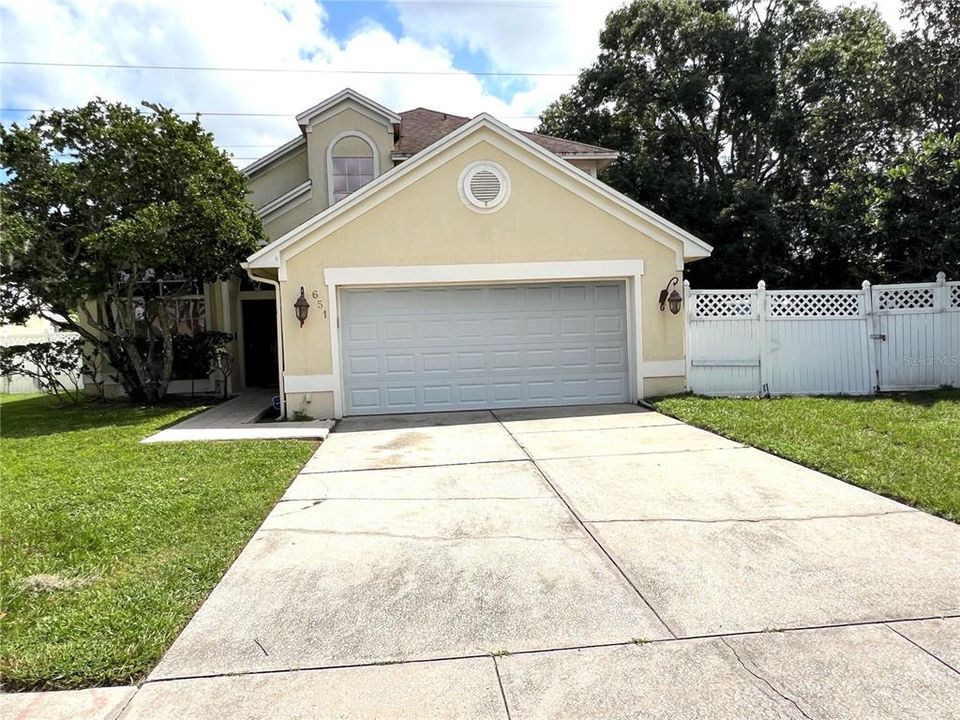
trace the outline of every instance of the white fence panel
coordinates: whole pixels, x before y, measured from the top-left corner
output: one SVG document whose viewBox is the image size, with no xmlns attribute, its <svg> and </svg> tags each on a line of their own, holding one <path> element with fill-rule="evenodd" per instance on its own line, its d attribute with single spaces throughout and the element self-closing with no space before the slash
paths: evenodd
<svg viewBox="0 0 960 720">
<path fill-rule="evenodd" d="M 60 340 L 73 340 L 80 336 L 73 333 L 48 332 L 29 335 L 0 335 L 0 346 L 6 347 L 14 345 L 23 345 L 32 343 L 49 342 Z M 23 375 L 15 375 L 7 377 L 0 377 L 0 394 L 31 394 L 43 391 L 33 378 Z M 82 378 L 79 367 L 77 373 L 79 388 L 83 388 Z M 63 380 L 68 387 L 72 387 L 72 382 L 64 376 Z"/>
<path fill-rule="evenodd" d="M 874 391 L 935 388 L 944 385 L 960 386 L 960 282 L 947 283 L 941 272 L 936 283 L 872 286 L 865 282 L 861 290 L 817 290 L 767 291 L 762 281 L 756 290 L 691 290 L 687 284 L 687 381 L 689 390 L 704 395 L 868 394 Z"/>
<path fill-rule="evenodd" d="M 779 394 L 867 394 L 872 388 L 870 376 L 867 370 L 868 339 L 865 331 L 865 300 L 863 291 L 761 291 L 761 297 L 765 296 L 764 312 L 763 367 L 761 390 Z"/>
<path fill-rule="evenodd" d="M 702 394 L 717 395 L 738 395 L 755 393 L 760 384 L 759 326 L 756 320 L 756 291 L 742 291 L 730 293 L 723 291 L 698 291 L 692 294 L 685 283 L 687 292 L 688 346 L 687 382 L 689 386 L 703 388 Z"/>
</svg>

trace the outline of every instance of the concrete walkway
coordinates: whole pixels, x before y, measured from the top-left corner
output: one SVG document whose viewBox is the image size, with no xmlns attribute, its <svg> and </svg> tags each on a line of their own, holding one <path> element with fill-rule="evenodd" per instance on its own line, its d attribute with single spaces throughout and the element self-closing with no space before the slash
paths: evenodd
<svg viewBox="0 0 960 720">
<path fill-rule="evenodd" d="M 347 419 L 331 434 L 121 715 L 124 720 L 191 718 L 639 718 L 737 720 L 748 718 L 960 718 L 960 527 L 804 468 L 631 405 L 584 408 Z"/>
<path fill-rule="evenodd" d="M 325 439 L 334 424 L 332 420 L 299 422 L 290 421 L 258 422 L 271 407 L 275 391 L 268 389 L 251 389 L 236 397 L 186 419 L 143 440 L 145 444 L 165 442 L 206 441 L 257 439 Z"/>
</svg>

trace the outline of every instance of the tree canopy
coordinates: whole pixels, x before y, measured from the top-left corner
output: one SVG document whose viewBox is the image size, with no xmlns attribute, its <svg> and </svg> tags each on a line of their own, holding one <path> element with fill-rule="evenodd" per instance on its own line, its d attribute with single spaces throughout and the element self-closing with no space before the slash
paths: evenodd
<svg viewBox="0 0 960 720">
<path fill-rule="evenodd" d="M 960 272 L 957 186 L 960 181 L 960 99 L 957 69 L 960 58 L 960 3 L 906 0 L 903 9 L 910 28 L 898 39 L 874 8 L 848 6 L 829 11 L 813 0 L 636 0 L 608 16 L 596 62 L 582 72 L 574 86 L 544 111 L 538 131 L 617 149 L 622 155 L 603 175 L 611 185 L 716 246 L 713 257 L 688 268 L 693 282 L 700 286 L 746 286 L 763 279 L 779 286 L 843 286 L 871 280 L 931 280 L 937 271 Z"/>
<path fill-rule="evenodd" d="M 0 162 L 8 171 L 8 179 L 0 188 L 3 245 L 0 272 L 0 311 L 9 322 L 18 322 L 33 314 L 43 314 L 62 328 L 78 332 L 106 358 L 128 395 L 139 400 L 161 399 L 171 378 L 178 313 L 176 298 L 178 289 L 232 276 L 264 237 L 259 220 L 246 200 L 246 181 L 197 120 L 184 121 L 168 108 L 145 103 L 142 109 L 96 99 L 83 107 L 40 113 L 26 127 L 0 125 Z"/>
</svg>

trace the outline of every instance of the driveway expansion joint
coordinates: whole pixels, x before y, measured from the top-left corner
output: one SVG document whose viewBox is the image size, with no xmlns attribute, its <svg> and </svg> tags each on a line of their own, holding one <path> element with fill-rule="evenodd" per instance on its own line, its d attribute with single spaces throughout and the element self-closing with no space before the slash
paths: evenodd
<svg viewBox="0 0 960 720">
<path fill-rule="evenodd" d="M 392 665 L 413 665 L 490 658 L 495 659 L 496 655 L 489 652 L 397 660 L 380 660 L 361 662 L 237 671 L 194 674 L 146 679 L 138 686 L 181 681 L 250 676 L 254 676 L 378 667 Z M 645 640 L 642 645 L 658 645 L 713 640 L 720 640 L 725 642 L 727 638 L 745 637 L 775 633 L 789 633 L 846 628 L 875 627 L 885 625 L 892 629 L 891 624 L 908 623 L 928 620 L 949 619 L 960 619 L 960 611 L 953 614 L 819 625 L 731 632 L 661 638 Z M 510 656 L 519 656 L 609 648 L 638 646 L 635 639 L 603 643 L 592 643 L 564 646 L 509 650 L 503 653 Z"/>
<path fill-rule="evenodd" d="M 644 425 L 632 425 L 616 426 L 593 428 L 583 428 L 576 430 L 577 433 L 606 432 L 613 430 L 643 430 L 649 428 L 671 427 L 678 425 L 683 425 L 682 421 L 674 420 L 676 421 Z M 527 435 L 566 432 L 570 432 L 570 429 L 548 429 L 546 430 L 517 430 L 515 435 Z"/>
<path fill-rule="evenodd" d="M 507 720 L 511 720 L 511 715 L 502 680 L 496 656 L 491 655 L 497 680 L 507 719 Z"/>
<path fill-rule="evenodd" d="M 385 467 L 365 467 L 324 470 L 310 470 L 304 469 L 299 472 L 297 476 L 327 475 L 341 473 L 366 473 L 382 471 L 392 471 L 408 469 L 436 468 L 511 463 L 524 463 L 528 458 L 518 458 L 491 460 L 475 460 L 463 462 L 445 463 L 434 463 L 410 465 L 392 465 Z"/>
<path fill-rule="evenodd" d="M 622 452 L 596 452 L 585 455 L 561 455 L 536 458 L 532 458 L 524 445 L 514 437 L 514 440 L 528 456 L 532 462 L 563 460 L 573 460 L 612 457 L 648 456 L 655 455 L 684 455 L 725 451 L 725 452 L 749 449 L 753 449 L 745 445 L 737 445 L 725 447 L 700 448 L 672 450 L 653 450 Z M 498 462 L 508 462 L 506 461 L 494 461 Z"/>
<path fill-rule="evenodd" d="M 960 670 L 959 670 L 919 643 L 895 629 L 888 621 L 887 623 L 883 623 L 887 628 L 903 639 L 915 646 L 923 652 L 939 662 L 954 672 L 960 675 Z"/>
<path fill-rule="evenodd" d="M 850 519 L 880 517 L 890 515 L 915 513 L 922 512 L 913 508 L 870 513 L 837 514 L 794 517 L 735 518 L 700 519 L 694 518 L 648 518 L 584 520 L 584 522 L 594 524 L 629 523 L 648 523 L 665 522 L 711 524 L 724 523 L 755 523 L 778 522 L 797 522 L 836 519 Z"/>
<path fill-rule="evenodd" d="M 665 621 L 660 614 L 651 604 L 603 545 L 597 539 L 564 496 L 550 480 L 547 474 L 530 454 L 526 447 L 522 445 L 494 411 L 490 412 L 502 428 L 521 449 L 545 482 L 553 491 L 582 529 L 613 566 L 670 635 L 674 638 L 678 637 L 676 633 Z"/>
<path fill-rule="evenodd" d="M 339 496 L 332 496 L 321 498 L 292 498 L 282 499 L 277 503 L 313 502 L 314 505 L 327 501 L 348 501 L 405 502 L 409 501 L 420 502 L 443 501 L 487 501 L 544 500 L 552 500 L 556 498 L 551 495 L 511 496 L 494 496 L 490 495 L 476 496 L 441 496 L 437 495 L 430 497 L 386 497 L 364 496 L 353 497 Z"/>
<path fill-rule="evenodd" d="M 326 530 L 307 528 L 285 527 L 262 527 L 258 532 L 277 534 L 288 533 L 354 537 L 379 537 L 403 540 L 439 542 L 474 540 L 482 541 L 493 540 L 517 540 L 535 542 L 566 542 L 578 540 L 583 540 L 577 535 L 568 535 L 553 537 L 536 537 L 517 535 L 453 535 L 449 536 L 435 535 L 420 535 L 367 531 L 358 531 Z"/>
<path fill-rule="evenodd" d="M 742 659 L 736 650 L 725 638 L 721 637 L 720 640 L 733 654 L 738 664 L 750 675 L 763 683 L 767 686 L 778 696 L 784 700 L 792 704 L 801 715 L 809 720 L 813 720 L 812 717 L 805 712 L 796 701 L 785 694 L 775 686 L 772 682 L 749 667 Z"/>
</svg>

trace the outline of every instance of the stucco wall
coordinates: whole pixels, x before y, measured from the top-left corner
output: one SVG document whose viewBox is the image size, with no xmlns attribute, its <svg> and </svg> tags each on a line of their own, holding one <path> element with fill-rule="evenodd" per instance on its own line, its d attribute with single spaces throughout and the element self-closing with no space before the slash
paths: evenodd
<svg viewBox="0 0 960 720">
<path fill-rule="evenodd" d="M 282 159 L 255 173 L 249 178 L 250 200 L 256 209 L 262 207 L 308 180 L 312 182 L 309 196 L 302 201 L 294 200 L 290 204 L 272 212 L 263 218 L 265 232 L 271 242 L 327 208 L 329 204 L 329 183 L 327 163 L 328 148 L 334 139 L 346 132 L 360 132 L 372 141 L 377 155 L 378 175 L 394 167 L 391 158 L 394 143 L 393 130 L 383 121 L 375 121 L 351 101 L 345 101 L 335 114 L 307 127 L 305 144 Z M 368 145 L 357 136 L 347 136 L 336 145 L 341 154 L 369 155 Z"/>
<path fill-rule="evenodd" d="M 289 191 L 305 182 L 309 177 L 307 145 L 303 144 L 298 148 L 290 152 L 280 160 L 275 161 L 265 168 L 255 172 L 248 182 L 249 190 L 249 199 L 254 208 L 260 208 Z"/>
<path fill-rule="evenodd" d="M 338 267 L 644 259 L 645 271 L 641 284 L 643 360 L 683 360 L 683 317 L 658 310 L 658 293 L 676 272 L 679 241 L 669 238 L 669 248 L 652 238 L 662 232 L 651 225 L 647 232 L 640 232 L 550 179 L 559 172 L 532 155 L 520 161 L 496 146 L 496 136 L 484 129 L 490 136 L 466 149 L 451 148 L 440 166 L 324 238 L 320 229 L 303 241 L 313 245 L 294 247 L 286 263 L 287 279 L 281 283 L 286 375 L 327 375 L 333 371 L 330 337 L 330 317 L 325 316 L 327 293 L 323 275 L 325 268 Z M 465 165 L 478 160 L 491 160 L 500 164 L 510 176 L 511 195 L 503 209 L 491 214 L 479 214 L 466 207 L 458 194 L 458 179 Z M 330 416 L 333 411 L 332 393 L 295 393 L 287 396 L 289 412 L 300 410 L 314 416 Z M 305 326 L 301 329 L 293 314 L 293 303 L 303 285 L 308 298 L 318 291 Z M 683 377 L 657 380 L 655 389 L 682 389 Z"/>
</svg>

